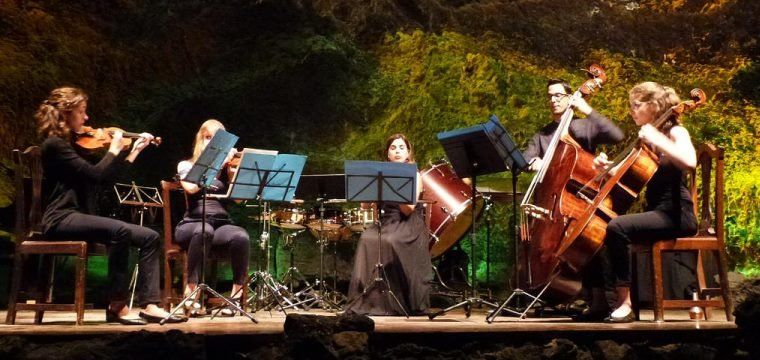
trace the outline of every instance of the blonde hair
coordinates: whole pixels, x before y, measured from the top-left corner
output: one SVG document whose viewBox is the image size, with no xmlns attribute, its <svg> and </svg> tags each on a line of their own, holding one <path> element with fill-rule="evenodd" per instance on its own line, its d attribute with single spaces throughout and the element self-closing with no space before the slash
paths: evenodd
<svg viewBox="0 0 760 360">
<path fill-rule="evenodd" d="M 634 86 L 629 92 L 629 100 L 631 101 L 636 100 L 640 102 L 651 103 L 656 106 L 655 119 L 659 118 L 665 111 L 681 102 L 679 97 L 673 88 L 654 82 L 644 82 Z"/>
<path fill-rule="evenodd" d="M 69 114 L 80 104 L 88 100 L 88 96 L 83 90 L 73 87 L 60 87 L 51 91 L 47 99 L 40 104 L 34 116 L 38 125 L 38 133 L 44 138 L 55 136 L 68 139 L 70 136 L 71 130 L 66 121 Z"/>
<path fill-rule="evenodd" d="M 211 133 L 212 129 L 217 130 L 221 129 L 224 130 L 225 128 L 223 124 L 219 121 L 215 119 L 209 119 L 204 122 L 201 126 L 195 137 L 193 148 L 193 153 L 191 158 L 189 161 L 193 163 L 198 159 L 204 148 L 203 144 L 203 140 L 205 133 Z"/>
</svg>

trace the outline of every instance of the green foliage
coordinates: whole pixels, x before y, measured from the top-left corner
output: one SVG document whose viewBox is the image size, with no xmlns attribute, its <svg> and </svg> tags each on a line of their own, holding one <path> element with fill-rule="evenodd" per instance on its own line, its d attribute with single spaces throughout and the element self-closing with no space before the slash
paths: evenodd
<svg viewBox="0 0 760 360">
<path fill-rule="evenodd" d="M 532 134 L 549 120 L 544 98 L 546 80 L 551 77 L 564 78 L 576 86 L 584 80 L 583 73 L 549 63 L 544 59 L 511 50 L 508 41 L 495 34 L 473 37 L 452 32 L 437 34 L 414 31 L 386 37 L 383 43 L 371 49 L 379 61 L 379 73 L 372 79 L 370 115 L 375 120 L 351 132 L 343 153 L 350 158 L 378 158 L 385 137 L 394 132 L 406 133 L 414 144 L 419 164 L 443 157 L 443 151 L 435 137 L 435 133 L 484 122 L 490 113 L 497 114 L 519 143 L 526 144 Z M 758 212 L 757 193 L 760 182 L 756 167 L 744 160 L 758 156 L 760 146 L 756 131 L 760 126 L 760 118 L 754 106 L 741 100 L 727 81 L 748 66 L 742 61 L 729 68 L 714 65 L 657 63 L 603 50 L 589 52 L 585 63 L 598 62 L 604 66 L 609 79 L 604 89 L 590 100 L 592 106 L 619 124 L 632 139 L 635 133 L 635 124 L 629 120 L 627 92 L 634 84 L 644 81 L 655 81 L 673 86 L 684 98 L 693 87 L 700 87 L 708 93 L 709 101 L 704 107 L 684 117 L 684 124 L 691 132 L 694 143 L 710 142 L 727 149 L 727 196 L 728 240 L 731 256 L 738 268 L 757 266 L 760 243 L 758 236 L 760 216 Z M 622 144 L 604 149 L 613 155 L 623 148 Z M 522 176 L 520 180 L 524 187 L 530 176 Z M 507 233 L 498 233 L 498 237 L 505 238 Z"/>
<path fill-rule="evenodd" d="M 590 100 L 591 105 L 620 125 L 632 139 L 636 128 L 628 118 L 627 90 L 638 82 L 650 80 L 672 86 L 684 97 L 693 86 L 705 89 L 709 103 L 683 119 L 695 143 L 710 142 L 726 148 L 726 212 L 730 257 L 736 267 L 750 273 L 760 267 L 759 167 L 752 161 L 760 155 L 760 117 L 757 110 L 757 42 L 749 31 L 756 28 L 758 1 L 642 1 L 636 10 L 621 2 L 528 1 L 497 0 L 465 2 L 418 1 L 407 7 L 393 2 L 337 1 L 122 1 L 107 5 L 91 0 L 66 1 L 0 2 L 0 86 L 8 91 L 0 92 L 0 160 L 7 165 L 10 149 L 38 143 L 31 119 L 38 103 L 52 87 L 68 84 L 83 87 L 92 95 L 89 107 L 93 125 L 118 125 L 132 131 L 150 131 L 164 137 L 162 148 L 147 150 L 129 176 L 140 183 L 153 184 L 172 175 L 177 161 L 189 155 L 193 136 L 203 119 L 220 118 L 230 130 L 242 136 L 239 145 L 308 154 L 307 173 L 339 172 L 343 159 L 379 159 L 384 138 L 401 131 L 412 139 L 420 166 L 445 156 L 435 136 L 439 132 L 484 122 L 490 114 L 496 114 L 522 146 L 549 119 L 544 97 L 547 78 L 564 78 L 577 87 L 586 77 L 578 69 L 596 61 L 606 68 L 609 80 L 604 89 Z M 493 232 L 494 273 L 505 278 L 511 263 L 513 243 L 506 208 L 496 207 Z M 0 173 L 0 207 L 8 203 L 11 193 L 9 174 Z M 478 269 L 484 269 L 484 231 L 478 233 Z M 621 145 L 600 149 L 615 155 Z M 523 189 L 531 177 L 522 175 L 519 180 Z M 494 177 L 508 183 L 507 173 Z"/>
</svg>

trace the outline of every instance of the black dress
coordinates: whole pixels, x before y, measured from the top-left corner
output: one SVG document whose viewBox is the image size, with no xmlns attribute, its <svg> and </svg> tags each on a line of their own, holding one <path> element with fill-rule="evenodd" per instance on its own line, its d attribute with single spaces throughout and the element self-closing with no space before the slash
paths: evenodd
<svg viewBox="0 0 760 360">
<path fill-rule="evenodd" d="M 401 211 L 398 203 L 387 202 L 383 207 L 384 213 L 381 217 L 382 237 L 378 237 L 378 227 L 374 225 L 366 229 L 362 235 L 356 252 L 353 272 L 349 288 L 349 299 L 357 299 L 347 310 L 361 314 L 374 315 L 398 315 L 403 313 L 394 302 L 390 300 L 386 293 L 380 291 L 375 287 L 369 293 L 362 295 L 363 290 L 374 282 L 374 272 L 377 261 L 378 241 L 381 241 L 381 261 L 384 265 L 388 281 L 392 290 L 408 314 L 421 314 L 429 308 L 430 281 L 432 280 L 432 266 L 428 248 L 429 242 L 429 234 L 420 205 L 408 216 Z"/>
</svg>

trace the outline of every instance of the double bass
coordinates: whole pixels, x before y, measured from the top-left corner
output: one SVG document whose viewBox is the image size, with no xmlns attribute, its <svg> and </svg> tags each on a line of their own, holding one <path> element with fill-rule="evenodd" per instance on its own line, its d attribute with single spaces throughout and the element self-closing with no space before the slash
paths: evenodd
<svg viewBox="0 0 760 360">
<path fill-rule="evenodd" d="M 543 295 L 544 299 L 555 301 L 576 295 L 580 291 L 581 285 L 579 275 L 564 266 L 557 255 L 559 249 L 570 219 L 587 206 L 585 200 L 574 195 L 574 191 L 586 185 L 591 190 L 598 190 L 599 183 L 592 181 L 596 174 L 593 165 L 594 156 L 583 149 L 580 144 L 569 135 L 569 127 L 574 115 L 573 105 L 576 100 L 593 94 L 599 90 L 607 78 L 603 68 L 593 63 L 587 71 L 589 77 L 578 90 L 571 95 L 568 106 L 561 118 L 559 124 L 546 152 L 542 164 L 525 193 L 521 205 L 520 229 L 522 241 L 527 245 L 526 273 L 528 274 L 526 287 L 533 291 L 539 291 L 539 298 Z"/>
</svg>

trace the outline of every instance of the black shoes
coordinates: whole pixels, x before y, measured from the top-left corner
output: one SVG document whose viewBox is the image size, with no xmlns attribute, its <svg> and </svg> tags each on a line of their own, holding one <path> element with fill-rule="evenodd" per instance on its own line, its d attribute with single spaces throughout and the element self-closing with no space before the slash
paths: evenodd
<svg viewBox="0 0 760 360">
<path fill-rule="evenodd" d="M 587 308 L 577 314 L 571 316 L 572 320 L 578 322 L 603 322 L 609 314 L 609 310 L 592 310 L 591 308 Z"/>
<path fill-rule="evenodd" d="M 631 309 L 627 315 L 620 317 L 614 317 L 611 315 L 605 318 L 603 322 L 610 323 L 630 323 L 635 321 L 635 315 L 633 311 Z"/>
<path fill-rule="evenodd" d="M 118 323 L 122 325 L 146 325 L 148 321 L 141 319 L 129 319 L 120 317 L 117 312 L 115 313 L 108 309 L 106 309 L 106 323 Z"/>
<path fill-rule="evenodd" d="M 148 323 L 160 323 L 164 318 L 164 317 L 152 315 L 142 311 L 139 313 L 139 317 Z M 179 323 L 188 321 L 188 317 L 182 316 L 173 315 L 166 319 L 165 323 Z"/>
</svg>

